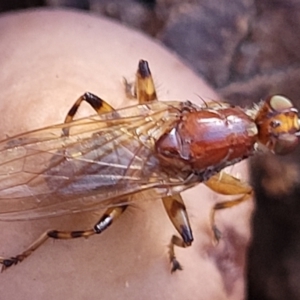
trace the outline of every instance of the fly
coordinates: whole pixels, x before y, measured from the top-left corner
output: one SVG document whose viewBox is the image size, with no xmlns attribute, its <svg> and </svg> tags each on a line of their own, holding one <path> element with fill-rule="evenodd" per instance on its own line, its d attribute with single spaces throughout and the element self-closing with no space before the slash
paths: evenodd
<svg viewBox="0 0 300 300">
<path fill-rule="evenodd" d="M 77 100 L 68 113 L 63 124 L 51 126 L 14 136 L 0 142 L 0 221 L 16 221 L 55 217 L 76 212 L 92 211 L 105 208 L 105 212 L 92 229 L 78 231 L 65 231 L 51 230 L 44 233 L 23 252 L 16 256 L 0 259 L 3 270 L 22 261 L 40 246 L 49 238 L 66 239 L 89 236 L 103 232 L 123 213 L 132 201 L 132 195 L 154 190 L 156 197 L 162 199 L 166 212 L 180 236 L 173 235 L 169 247 L 169 255 L 172 272 L 182 268 L 175 256 L 174 246 L 185 247 L 192 245 L 193 237 L 188 215 L 180 192 L 203 182 L 214 191 L 226 195 L 240 195 L 237 199 L 214 204 L 211 214 L 211 225 L 216 241 L 221 237 L 214 221 L 214 214 L 218 210 L 234 206 L 250 198 L 253 192 L 249 185 L 224 172 L 219 173 L 225 168 L 251 156 L 261 149 L 267 149 L 276 154 L 285 154 L 291 152 L 298 145 L 299 125 L 298 111 L 288 98 L 278 95 L 272 96 L 250 109 L 245 109 L 225 103 L 208 103 L 202 107 L 188 102 L 170 101 L 158 102 L 156 92 L 147 61 L 140 60 L 134 86 L 125 82 L 127 94 L 131 89 L 140 104 L 116 110 L 102 99 L 90 93 L 86 93 Z M 74 116 L 83 101 L 91 105 L 98 114 L 74 121 Z"/>
</svg>

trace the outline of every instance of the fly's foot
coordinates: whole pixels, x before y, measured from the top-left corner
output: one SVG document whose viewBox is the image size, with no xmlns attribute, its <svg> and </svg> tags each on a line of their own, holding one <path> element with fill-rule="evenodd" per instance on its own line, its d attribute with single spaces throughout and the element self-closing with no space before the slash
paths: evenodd
<svg viewBox="0 0 300 300">
<path fill-rule="evenodd" d="M 183 270 L 182 266 L 181 265 L 175 257 L 171 258 L 171 267 L 172 265 L 171 269 L 171 273 L 172 273 L 178 270 Z"/>
<path fill-rule="evenodd" d="M 19 256 L 8 258 L 1 258 L 0 262 L 2 265 L 1 272 L 5 271 L 8 268 L 19 263 L 20 262 L 22 262 L 25 257 L 21 255 L 17 255 Z"/>
<path fill-rule="evenodd" d="M 181 265 L 176 258 L 174 250 L 174 241 L 178 237 L 174 236 L 173 235 L 172 240 L 169 246 L 169 257 L 171 265 L 171 273 L 172 273 L 178 270 L 183 270 L 182 266 Z"/>
</svg>

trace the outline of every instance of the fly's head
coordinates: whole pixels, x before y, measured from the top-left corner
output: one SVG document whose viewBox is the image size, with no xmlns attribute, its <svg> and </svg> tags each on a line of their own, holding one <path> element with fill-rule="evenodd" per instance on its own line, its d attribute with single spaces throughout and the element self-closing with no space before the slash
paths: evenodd
<svg viewBox="0 0 300 300">
<path fill-rule="evenodd" d="M 268 98 L 259 109 L 255 119 L 258 130 L 258 139 L 259 143 L 265 146 L 273 153 L 283 155 L 292 152 L 298 144 L 299 126 L 298 110 L 294 106 L 290 100 L 283 96 L 279 95 L 275 95 Z"/>
</svg>

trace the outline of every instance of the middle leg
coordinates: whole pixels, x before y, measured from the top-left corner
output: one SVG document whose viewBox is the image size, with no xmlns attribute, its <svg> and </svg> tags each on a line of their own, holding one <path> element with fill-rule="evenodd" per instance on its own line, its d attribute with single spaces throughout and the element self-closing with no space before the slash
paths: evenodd
<svg viewBox="0 0 300 300">
<path fill-rule="evenodd" d="M 165 209 L 172 223 L 177 231 L 180 235 L 180 237 L 173 235 L 170 242 L 169 247 L 169 257 L 171 264 L 171 272 L 178 270 L 182 270 L 182 267 L 176 258 L 174 247 L 176 246 L 185 248 L 191 245 L 193 241 L 193 236 L 188 216 L 184 202 L 180 194 L 177 194 L 173 196 L 163 197 L 162 199 Z M 141 60 L 139 63 L 137 72 L 136 76 L 136 80 L 134 89 L 135 93 L 135 96 L 140 104 L 145 103 L 152 101 L 157 101 L 157 95 L 154 83 L 147 61 Z"/>
<path fill-rule="evenodd" d="M 57 239 L 71 239 L 83 237 L 87 238 L 92 235 L 101 233 L 109 227 L 113 222 L 116 219 L 124 212 L 127 206 L 119 206 L 108 209 L 103 215 L 93 228 L 87 230 L 77 231 L 67 231 L 49 230 L 44 233 L 36 240 L 23 252 L 13 257 L 7 258 L 0 257 L 0 262 L 2 266 L 1 272 L 8 268 L 21 262 L 28 257 L 37 249 L 43 244 L 50 238 Z"/>
</svg>

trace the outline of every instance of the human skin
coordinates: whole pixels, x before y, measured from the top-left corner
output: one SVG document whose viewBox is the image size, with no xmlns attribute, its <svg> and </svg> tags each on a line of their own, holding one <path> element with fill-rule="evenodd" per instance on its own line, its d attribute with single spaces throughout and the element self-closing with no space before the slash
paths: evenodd
<svg viewBox="0 0 300 300">
<path fill-rule="evenodd" d="M 85 239 L 48 241 L 20 264 L 12 267 L 0 275 L 0 289 L 1 299 L 216 299 L 242 299 L 244 292 L 245 253 L 249 239 L 249 220 L 252 206 L 251 201 L 217 214 L 217 223 L 224 236 L 218 245 L 213 244 L 209 221 L 210 210 L 215 202 L 223 199 L 202 185 L 182 194 L 191 220 L 195 240 L 192 246 L 186 249 L 175 248 L 178 259 L 185 269 L 171 274 L 167 253 L 167 245 L 175 232 L 160 201 L 137 201 L 103 234 Z M 1 64 L 0 83 L 1 138 L 38 128 L 62 122 L 70 108 L 78 97 L 86 91 L 90 91 L 106 100 L 116 108 L 135 103 L 125 98 L 122 76 L 132 81 L 140 58 L 149 62 L 157 87 L 159 99 L 172 100 L 189 100 L 202 105 L 203 100 L 218 99 L 217 95 L 198 77 L 167 51 L 140 34 L 97 17 L 75 12 L 61 11 L 29 11 L 25 13 L 3 15 L 0 19 L 0 60 Z M 0 255 L 6 257 L 20 253 L 42 233 L 47 229 L 68 230 L 81 230 L 91 228 L 103 212 L 67 215 L 59 218 L 19 222 L 0 222 Z M 79 117 L 95 114 L 86 104 L 80 110 Z M 230 169 L 234 174 L 245 175 L 245 167 L 239 166 Z"/>
</svg>

